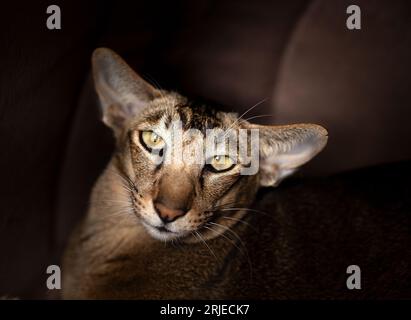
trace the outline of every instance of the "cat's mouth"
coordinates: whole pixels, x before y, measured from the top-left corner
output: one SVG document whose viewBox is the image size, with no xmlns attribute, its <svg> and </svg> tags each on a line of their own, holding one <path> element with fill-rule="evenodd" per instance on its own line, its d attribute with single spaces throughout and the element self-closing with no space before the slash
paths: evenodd
<svg viewBox="0 0 411 320">
<path fill-rule="evenodd" d="M 161 232 L 170 233 L 175 233 L 169 230 L 164 226 L 160 226 L 162 227 L 154 227 L 158 230 L 157 231 Z"/>
<path fill-rule="evenodd" d="M 174 232 L 168 229 L 167 226 L 163 225 L 164 226 L 155 226 L 143 220 L 144 221 L 142 221 L 145 227 L 151 228 L 161 233 L 176 233 L 178 232 Z"/>
<path fill-rule="evenodd" d="M 186 233 L 184 232 L 178 232 L 170 230 L 167 226 L 168 225 L 159 226 L 155 226 L 143 220 L 142 219 L 142 223 L 147 230 L 150 234 L 152 236 L 155 238 L 163 240 L 170 240 L 178 238 L 180 238 L 186 235 Z"/>
</svg>

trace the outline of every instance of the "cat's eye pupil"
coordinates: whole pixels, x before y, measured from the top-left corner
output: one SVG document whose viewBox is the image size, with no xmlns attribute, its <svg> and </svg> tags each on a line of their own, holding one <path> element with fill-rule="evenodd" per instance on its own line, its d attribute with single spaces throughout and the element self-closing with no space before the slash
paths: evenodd
<svg viewBox="0 0 411 320">
<path fill-rule="evenodd" d="M 153 133 L 152 134 L 152 141 L 153 143 L 157 143 L 158 142 L 158 138 L 159 138 L 157 134 Z"/>
<path fill-rule="evenodd" d="M 229 170 L 234 167 L 234 163 L 231 157 L 230 157 L 226 155 L 214 155 L 210 164 L 211 169 L 217 172 L 221 172 Z"/>
<path fill-rule="evenodd" d="M 164 141 L 161 136 L 152 131 L 142 131 L 140 134 L 140 141 L 143 146 L 144 147 L 148 150 L 151 151 L 151 149 L 157 150 L 162 149 L 165 145 Z"/>
</svg>

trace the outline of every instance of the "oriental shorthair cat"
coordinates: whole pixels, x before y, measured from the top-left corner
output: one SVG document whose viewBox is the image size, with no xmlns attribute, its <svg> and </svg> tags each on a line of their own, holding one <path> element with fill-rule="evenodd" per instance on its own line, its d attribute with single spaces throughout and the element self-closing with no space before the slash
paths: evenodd
<svg viewBox="0 0 411 320">
<path fill-rule="evenodd" d="M 411 298 L 411 232 L 410 228 L 411 172 L 409 163 L 402 163 L 350 172 L 327 178 L 303 179 L 294 177 L 281 182 L 320 152 L 327 144 L 328 134 L 323 127 L 313 124 L 299 124 L 272 126 L 252 124 L 246 116 L 219 111 L 214 105 L 193 101 L 177 93 L 155 88 L 141 78 L 111 49 L 99 48 L 93 54 L 92 61 L 95 86 L 100 101 L 104 123 L 112 129 L 116 143 L 115 151 L 92 191 L 88 212 L 73 233 L 64 256 L 62 293 L 65 299 L 309 299 Z M 355 289 L 349 287 L 347 267 L 356 265 L 361 272 L 360 283 Z"/>
</svg>

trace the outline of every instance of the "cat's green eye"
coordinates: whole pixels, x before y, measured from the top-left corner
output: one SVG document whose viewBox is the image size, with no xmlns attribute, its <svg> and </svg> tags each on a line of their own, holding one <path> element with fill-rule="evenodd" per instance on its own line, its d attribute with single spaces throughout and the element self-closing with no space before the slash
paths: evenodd
<svg viewBox="0 0 411 320">
<path fill-rule="evenodd" d="M 226 171 L 234 167 L 235 164 L 232 158 L 226 155 L 215 155 L 217 156 L 213 156 L 209 164 L 214 170 L 219 172 L 224 171 Z"/>
<path fill-rule="evenodd" d="M 159 150 L 164 148 L 165 144 L 164 140 L 157 134 L 155 132 L 151 131 L 142 131 L 140 134 L 140 138 L 143 145 L 145 147 L 149 150 Z"/>
</svg>

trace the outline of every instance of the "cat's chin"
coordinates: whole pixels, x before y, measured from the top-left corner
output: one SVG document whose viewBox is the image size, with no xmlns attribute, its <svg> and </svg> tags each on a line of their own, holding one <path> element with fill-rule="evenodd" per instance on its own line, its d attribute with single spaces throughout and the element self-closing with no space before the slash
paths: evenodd
<svg viewBox="0 0 411 320">
<path fill-rule="evenodd" d="M 147 231 L 153 238 L 164 241 L 169 241 L 187 236 L 187 233 L 183 232 L 174 232 L 167 229 L 163 227 L 155 227 L 149 224 L 144 221 L 142 221 L 143 226 L 145 227 Z"/>
<path fill-rule="evenodd" d="M 158 227 L 154 226 L 147 222 L 141 219 L 142 224 L 147 231 L 149 235 L 155 239 L 163 241 L 170 241 L 178 239 L 184 243 L 197 243 L 206 241 L 211 240 L 217 237 L 222 234 L 225 229 L 219 231 L 213 230 L 210 232 L 211 229 L 209 228 L 206 229 L 202 228 L 192 232 L 188 231 L 183 231 L 177 232 L 169 229 L 165 227 Z"/>
</svg>

